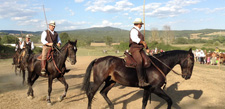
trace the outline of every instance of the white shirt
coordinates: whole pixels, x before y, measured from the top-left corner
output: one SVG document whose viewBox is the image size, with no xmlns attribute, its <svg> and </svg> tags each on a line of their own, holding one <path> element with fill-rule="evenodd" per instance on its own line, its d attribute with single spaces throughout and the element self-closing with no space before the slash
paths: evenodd
<svg viewBox="0 0 225 109">
<path fill-rule="evenodd" d="M 31 50 L 35 49 L 34 48 L 33 42 L 30 41 L 28 42 L 25 43 L 28 44 L 30 42 L 31 44 Z M 24 45 L 24 40 L 20 46 L 21 50 L 22 49 Z"/>
<path fill-rule="evenodd" d="M 132 28 L 131 32 L 130 32 L 130 37 L 133 42 L 137 43 L 137 44 L 140 43 L 141 39 L 138 37 L 138 32 L 141 30 L 138 27 L 134 26 L 134 28 Z M 135 30 L 134 28 L 136 28 Z M 137 29 L 137 30 L 136 30 Z"/>
<path fill-rule="evenodd" d="M 46 31 L 43 31 L 41 35 L 41 41 L 44 45 L 48 43 L 46 40 L 47 35 Z M 61 43 L 61 41 L 59 35 L 58 36 L 57 42 L 60 43 Z M 49 29 L 48 29 L 51 33 L 52 34 L 54 35 L 54 31 L 52 31 Z"/>
</svg>

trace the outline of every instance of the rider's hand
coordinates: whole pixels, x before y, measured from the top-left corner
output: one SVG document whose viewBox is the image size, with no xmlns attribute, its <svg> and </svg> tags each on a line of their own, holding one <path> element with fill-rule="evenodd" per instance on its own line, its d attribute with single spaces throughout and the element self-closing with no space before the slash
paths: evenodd
<svg viewBox="0 0 225 109">
<path fill-rule="evenodd" d="M 140 42 L 144 47 L 145 49 L 147 46 L 146 44 L 145 41 L 140 41 Z"/>
<path fill-rule="evenodd" d="M 148 50 L 147 48 L 146 51 L 149 55 L 150 51 L 149 48 Z"/>
<path fill-rule="evenodd" d="M 48 43 L 45 45 L 52 46 L 53 46 L 53 43 Z"/>
<path fill-rule="evenodd" d="M 61 45 L 61 43 L 57 43 L 57 46 L 60 47 Z"/>
</svg>

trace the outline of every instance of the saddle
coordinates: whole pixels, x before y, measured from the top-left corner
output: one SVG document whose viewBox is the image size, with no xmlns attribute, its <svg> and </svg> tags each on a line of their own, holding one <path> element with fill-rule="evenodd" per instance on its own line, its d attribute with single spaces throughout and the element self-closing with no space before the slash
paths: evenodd
<svg viewBox="0 0 225 109">
<path fill-rule="evenodd" d="M 54 50 L 50 49 L 47 54 L 47 61 L 51 61 L 52 57 L 52 55 L 50 54 L 54 53 Z M 40 54 L 37 58 L 37 60 L 42 60 L 42 54 Z"/>
<path fill-rule="evenodd" d="M 136 68 L 137 64 L 137 63 L 134 59 L 131 54 L 125 51 L 124 56 L 125 54 L 124 62 L 125 60 L 125 66 L 131 68 Z M 146 68 L 150 67 L 151 63 L 150 62 L 150 58 L 144 53 L 146 52 L 140 52 L 143 60 L 143 67 Z"/>
</svg>

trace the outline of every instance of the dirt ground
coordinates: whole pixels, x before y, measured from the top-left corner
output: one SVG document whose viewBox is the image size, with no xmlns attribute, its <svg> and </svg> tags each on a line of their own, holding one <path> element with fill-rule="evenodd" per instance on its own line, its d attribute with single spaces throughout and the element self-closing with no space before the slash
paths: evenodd
<svg viewBox="0 0 225 109">
<path fill-rule="evenodd" d="M 67 63 L 67 67 L 72 70 L 68 73 L 64 75 L 69 85 L 69 89 L 66 98 L 61 102 L 57 101 L 58 97 L 63 94 L 64 86 L 58 81 L 54 82 L 53 85 L 52 95 L 51 96 L 52 106 L 48 106 L 46 101 L 45 101 L 48 90 L 47 87 L 47 79 L 42 77 L 39 78 L 35 83 L 33 87 L 35 96 L 32 100 L 27 98 L 27 85 L 22 85 L 22 76 L 16 76 L 13 69 L 11 64 L 12 60 L 11 59 L 5 60 L 0 60 L 0 109 L 43 109 L 47 108 L 58 109 L 87 109 L 87 99 L 86 95 L 82 92 L 80 90 L 85 71 L 90 62 L 97 57 L 89 56 L 78 56 L 76 65 L 70 65 L 70 63 Z M 173 102 L 173 109 L 220 109 L 225 108 L 225 97 L 224 93 L 225 87 L 225 71 L 217 69 L 213 69 L 205 65 L 198 65 L 200 64 L 194 66 L 193 74 L 190 80 L 185 80 L 181 77 L 171 72 L 167 75 L 167 86 L 165 92 L 172 98 Z M 108 94 L 116 109 L 140 109 L 142 105 L 142 98 L 143 90 L 136 88 L 125 87 L 120 85 L 116 85 Z M 153 108 L 158 109 L 165 109 L 167 106 L 166 102 L 160 98 L 152 94 L 151 105 L 148 101 L 147 109 Z M 103 98 L 98 91 L 95 96 L 92 106 L 93 109 L 104 109 L 109 107 L 106 102 Z M 177 66 L 173 69 L 178 72 L 181 72 L 179 66 Z"/>
</svg>

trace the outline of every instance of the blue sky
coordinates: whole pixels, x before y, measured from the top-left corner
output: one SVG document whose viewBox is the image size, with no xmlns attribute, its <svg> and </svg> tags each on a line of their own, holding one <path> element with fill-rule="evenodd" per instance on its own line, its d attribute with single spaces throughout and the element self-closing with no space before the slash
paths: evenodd
<svg viewBox="0 0 225 109">
<path fill-rule="evenodd" d="M 43 5 L 44 5 L 48 22 L 52 20 L 56 21 L 56 31 L 69 30 L 82 29 L 96 27 L 102 27 L 109 26 L 129 30 L 132 26 L 135 18 L 143 18 L 143 6 L 144 0 L 0 0 L 1 4 L 0 5 L 0 30 L 14 30 L 37 31 L 41 31 L 47 29 L 46 25 L 43 10 Z M 145 18 L 146 30 L 150 30 L 156 28 L 162 30 L 164 25 L 169 25 L 172 30 L 194 30 L 210 28 L 211 29 L 225 29 L 225 0 L 145 0 Z"/>
</svg>

